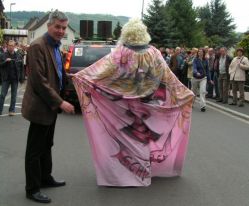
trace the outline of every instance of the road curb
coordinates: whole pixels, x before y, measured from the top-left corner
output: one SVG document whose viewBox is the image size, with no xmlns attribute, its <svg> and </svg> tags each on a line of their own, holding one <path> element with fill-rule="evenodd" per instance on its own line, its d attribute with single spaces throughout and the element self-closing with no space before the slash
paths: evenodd
<svg viewBox="0 0 249 206">
<path fill-rule="evenodd" d="M 215 108 L 227 113 L 231 114 L 244 120 L 249 121 L 249 116 L 244 114 L 240 112 L 238 112 L 234 110 L 227 108 L 223 106 L 221 106 L 216 103 L 214 103 L 210 101 L 206 101 L 206 103 L 207 105 Z"/>
</svg>

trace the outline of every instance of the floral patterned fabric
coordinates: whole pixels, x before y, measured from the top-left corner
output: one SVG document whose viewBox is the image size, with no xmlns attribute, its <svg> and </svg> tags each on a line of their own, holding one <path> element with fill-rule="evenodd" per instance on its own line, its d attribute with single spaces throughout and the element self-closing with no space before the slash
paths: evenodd
<svg viewBox="0 0 249 206">
<path fill-rule="evenodd" d="M 98 185 L 113 186 L 147 186 L 151 184 L 151 178 L 154 176 L 169 177 L 181 175 L 182 168 L 186 153 L 189 137 L 193 98 L 194 94 L 182 84 L 179 81 L 171 71 L 158 50 L 152 46 L 138 51 L 132 49 L 124 46 L 117 46 L 111 53 L 87 68 L 77 73 L 73 78 L 74 85 L 76 89 L 82 109 L 85 127 L 86 127 L 96 171 Z"/>
</svg>

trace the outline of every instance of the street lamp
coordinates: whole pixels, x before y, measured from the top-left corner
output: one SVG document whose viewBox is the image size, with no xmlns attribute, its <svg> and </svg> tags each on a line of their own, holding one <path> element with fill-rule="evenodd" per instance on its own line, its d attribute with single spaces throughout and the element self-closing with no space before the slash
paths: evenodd
<svg viewBox="0 0 249 206">
<path fill-rule="evenodd" d="M 144 0 L 142 0 L 142 5 L 141 18 L 143 21 L 144 8 Z"/>
<path fill-rule="evenodd" d="M 13 5 L 16 5 L 16 3 L 10 3 L 10 28 L 12 28 L 12 23 L 11 25 L 12 17 L 11 9 Z"/>
</svg>

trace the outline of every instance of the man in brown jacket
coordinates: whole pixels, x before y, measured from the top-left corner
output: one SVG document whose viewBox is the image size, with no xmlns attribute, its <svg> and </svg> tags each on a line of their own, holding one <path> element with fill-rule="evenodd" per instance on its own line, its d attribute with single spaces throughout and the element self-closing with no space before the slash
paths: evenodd
<svg viewBox="0 0 249 206">
<path fill-rule="evenodd" d="M 184 61 L 181 55 L 181 49 L 180 47 L 176 47 L 174 55 L 171 57 L 169 66 L 172 71 L 177 77 L 177 78 L 181 80 L 181 69 L 183 65 Z"/>
<path fill-rule="evenodd" d="M 220 55 L 218 65 L 219 79 L 218 77 L 219 93 L 219 99 L 217 99 L 217 102 L 222 102 L 223 104 L 227 104 L 228 102 L 229 84 L 230 86 L 229 78 L 230 80 L 229 73 L 229 67 L 232 60 L 230 56 L 227 55 L 227 50 L 225 47 L 221 47 L 220 50 Z"/>
<path fill-rule="evenodd" d="M 57 10 L 51 13 L 50 13 L 47 33 L 33 42 L 29 49 L 27 58 L 29 71 L 27 86 L 24 96 L 22 106 L 22 113 L 23 117 L 30 121 L 30 125 L 28 135 L 25 161 L 26 183 L 26 197 L 32 200 L 43 203 L 48 203 L 52 201 L 48 196 L 40 192 L 40 187 L 56 187 L 65 185 L 65 181 L 56 181 L 51 174 L 52 172 L 52 158 L 51 149 L 53 145 L 53 140 L 57 114 L 60 109 L 67 113 L 74 113 L 74 106 L 62 99 L 63 87 L 64 89 L 66 75 L 63 66 L 63 62 L 59 48 L 61 40 L 65 34 L 66 29 L 68 25 L 68 19 L 65 14 Z"/>
</svg>

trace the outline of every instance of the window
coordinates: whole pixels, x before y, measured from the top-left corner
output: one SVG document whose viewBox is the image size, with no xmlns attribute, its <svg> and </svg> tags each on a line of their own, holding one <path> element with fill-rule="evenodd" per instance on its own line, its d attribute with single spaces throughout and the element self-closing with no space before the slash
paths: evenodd
<svg viewBox="0 0 249 206">
<path fill-rule="evenodd" d="M 31 32 L 31 37 L 33 40 L 35 36 L 35 32 Z"/>
</svg>

